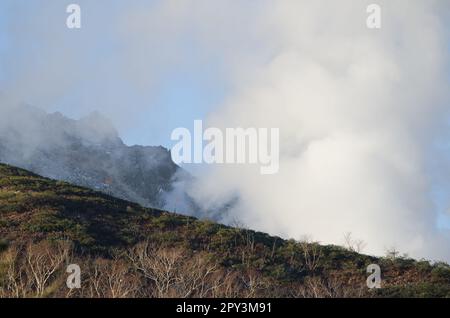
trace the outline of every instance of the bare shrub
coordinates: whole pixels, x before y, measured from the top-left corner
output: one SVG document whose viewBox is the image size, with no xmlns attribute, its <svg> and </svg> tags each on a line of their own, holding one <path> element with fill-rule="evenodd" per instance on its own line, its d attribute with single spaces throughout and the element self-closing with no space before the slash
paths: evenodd
<svg viewBox="0 0 450 318">
<path fill-rule="evenodd" d="M 43 241 L 38 243 L 30 243 L 24 247 L 22 246 L 13 246 L 3 253 L 0 262 L 1 272 L 0 297 L 44 297 L 57 292 L 63 277 L 56 273 L 62 269 L 62 265 L 67 261 L 71 251 L 71 244 L 66 241 L 60 241 L 53 243 Z"/>
<path fill-rule="evenodd" d="M 240 275 L 240 278 L 244 285 L 244 288 L 241 296 L 247 298 L 253 298 L 261 296 L 261 293 L 266 289 L 268 284 L 267 282 L 258 271 L 249 269 Z"/>
<path fill-rule="evenodd" d="M 123 298 L 132 297 L 136 295 L 139 289 L 139 283 L 138 278 L 134 272 L 130 269 L 130 265 L 124 260 L 118 257 L 114 257 L 112 260 L 100 258 L 96 259 L 92 262 L 88 279 L 88 296 L 94 298 Z"/>
<path fill-rule="evenodd" d="M 146 278 L 152 281 L 156 290 L 156 297 L 171 297 L 171 290 L 177 281 L 178 269 L 180 263 L 183 256 L 183 251 L 180 249 L 155 247 L 147 242 L 145 243 L 141 243 L 134 247 L 128 254 L 128 256 L 135 268 L 141 272 L 144 276 Z"/>
<path fill-rule="evenodd" d="M 344 234 L 344 238 L 345 248 L 352 252 L 361 253 L 364 249 L 366 247 L 366 243 L 362 240 L 358 239 L 354 239 L 351 232 L 348 232 Z"/>
<path fill-rule="evenodd" d="M 183 298 L 194 297 L 204 298 L 205 297 L 215 297 L 220 294 L 222 287 L 226 285 L 229 276 L 220 269 L 217 263 L 212 260 L 208 254 L 204 253 L 196 253 L 192 254 L 181 248 L 157 247 L 147 242 L 139 244 L 129 252 L 128 257 L 137 270 L 146 278 L 151 281 L 154 290 L 153 297 L 179 297 Z"/>
<path fill-rule="evenodd" d="M 21 252 L 19 247 L 14 246 L 2 253 L 0 260 L 0 274 L 1 278 L 0 287 L 0 297 L 4 298 L 11 297 L 17 298 L 22 297 L 26 297 L 29 292 L 29 286 L 27 286 L 27 280 L 24 265 L 20 257 Z"/>
<path fill-rule="evenodd" d="M 59 241 L 52 244 L 48 242 L 42 242 L 35 244 L 29 244 L 26 249 L 25 253 L 27 277 L 35 292 L 37 297 L 43 297 L 54 275 L 61 267 L 63 263 L 67 261 L 71 248 L 71 244 L 67 241 Z"/>
<path fill-rule="evenodd" d="M 292 290 L 292 296 L 296 298 L 335 298 L 346 297 L 345 289 L 339 281 L 335 279 L 325 279 L 318 277 L 307 277 L 303 283 Z"/>
<path fill-rule="evenodd" d="M 320 260 L 322 256 L 322 252 L 321 247 L 318 242 L 314 242 L 310 237 L 306 236 L 302 238 L 302 239 L 299 243 L 301 247 L 303 255 L 305 266 L 309 271 L 313 271 L 318 267 L 319 263 Z"/>
<path fill-rule="evenodd" d="M 398 251 L 396 247 L 392 247 L 386 250 L 386 258 L 390 260 L 395 261 L 400 256 L 400 252 Z"/>
<path fill-rule="evenodd" d="M 177 295 L 184 298 L 189 297 L 207 297 L 211 294 L 213 290 L 217 289 L 221 282 L 220 278 L 214 275 L 217 271 L 217 265 L 209 260 L 207 256 L 203 254 L 197 254 L 179 266 L 176 281 Z"/>
</svg>

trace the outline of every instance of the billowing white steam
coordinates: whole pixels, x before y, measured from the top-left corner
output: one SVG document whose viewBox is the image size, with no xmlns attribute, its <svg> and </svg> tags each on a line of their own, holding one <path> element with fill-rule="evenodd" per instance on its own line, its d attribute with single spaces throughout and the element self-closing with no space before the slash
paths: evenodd
<svg viewBox="0 0 450 318">
<path fill-rule="evenodd" d="M 306 233 L 323 242 L 341 244 L 344 231 L 368 242 L 366 251 L 379 254 L 392 247 L 415 256 L 450 259 L 450 239 L 436 229 L 436 214 L 430 195 L 432 184 L 427 172 L 427 162 L 437 130 L 448 111 L 448 53 L 446 33 L 440 15 L 449 5 L 431 1 L 379 1 L 382 8 L 382 30 L 366 29 L 366 3 L 362 1 L 273 1 L 264 4 L 264 9 L 253 17 L 249 14 L 249 32 L 243 31 L 247 36 L 257 36 L 262 50 L 253 49 L 254 60 L 241 40 L 242 35 L 236 35 L 235 52 L 228 48 L 223 55 L 229 66 L 229 79 L 235 89 L 219 110 L 210 116 L 209 125 L 215 127 L 280 127 L 280 172 L 273 176 L 261 176 L 253 166 L 224 166 L 208 169 L 190 193 L 207 208 L 229 200 L 231 194 L 239 193 L 240 201 L 223 221 L 238 219 L 250 227 L 289 237 L 299 238 Z M 225 28 L 212 24 L 222 32 L 217 33 L 228 45 L 230 40 Z M 220 46 L 219 39 L 207 39 L 212 46 Z M 238 28 L 229 23 L 232 34 Z"/>
</svg>

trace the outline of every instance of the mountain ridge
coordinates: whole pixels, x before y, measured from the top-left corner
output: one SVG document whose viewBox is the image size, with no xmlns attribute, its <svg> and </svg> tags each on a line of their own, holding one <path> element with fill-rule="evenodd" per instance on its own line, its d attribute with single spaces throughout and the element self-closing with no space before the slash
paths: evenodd
<svg viewBox="0 0 450 318">
<path fill-rule="evenodd" d="M 173 188 L 172 184 L 180 179 L 188 179 L 188 174 L 172 161 L 170 151 L 161 146 L 128 146 L 121 140 L 117 131 L 110 121 L 96 111 L 79 120 L 70 119 L 59 113 L 49 114 L 42 110 L 32 106 L 22 105 L 9 112 L 8 118 L 0 119 L 0 161 L 24 168 L 47 177 L 64 181 L 87 187 L 138 203 L 145 206 L 163 208 Z M 185 193 L 183 200 L 193 204 Z"/>
</svg>

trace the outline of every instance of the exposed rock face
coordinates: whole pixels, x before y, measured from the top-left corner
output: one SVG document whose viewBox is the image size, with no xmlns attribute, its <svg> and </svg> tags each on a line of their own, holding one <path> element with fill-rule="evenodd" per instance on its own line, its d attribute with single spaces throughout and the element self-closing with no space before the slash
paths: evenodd
<svg viewBox="0 0 450 318">
<path fill-rule="evenodd" d="M 79 185 L 105 192 L 114 196 L 136 202 L 145 206 L 161 207 L 165 205 L 164 199 L 171 190 L 171 185 L 175 178 L 181 170 L 171 159 L 169 150 L 162 147 L 127 146 L 123 143 L 115 129 L 109 121 L 96 112 L 80 120 L 73 120 L 65 117 L 59 113 L 49 114 L 39 109 L 29 106 L 19 106 L 8 112 L 11 116 L 3 116 L 0 120 L 0 162 L 6 163 L 27 169 L 38 174 L 55 179 L 66 181 Z"/>
</svg>

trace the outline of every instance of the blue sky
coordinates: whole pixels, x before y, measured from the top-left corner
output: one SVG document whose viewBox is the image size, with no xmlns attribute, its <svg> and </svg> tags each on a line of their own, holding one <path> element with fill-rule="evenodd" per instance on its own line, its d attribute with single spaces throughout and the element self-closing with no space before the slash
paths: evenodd
<svg viewBox="0 0 450 318">
<path fill-rule="evenodd" d="M 78 30 L 68 30 L 65 26 L 66 13 L 65 8 L 71 1 L 1 1 L 0 6 L 0 51 L 5 62 L 0 64 L 1 69 L 0 78 L 7 86 L 10 82 L 19 79 L 19 84 L 27 62 L 44 75 L 48 68 L 61 68 L 59 64 L 52 65 L 51 58 L 63 59 L 67 53 L 66 63 L 62 62 L 63 68 L 56 76 L 65 77 L 80 72 L 79 67 L 84 68 L 80 78 L 70 81 L 70 86 L 64 88 L 64 94 L 47 96 L 38 93 L 23 101 L 53 111 L 59 111 L 73 118 L 79 118 L 97 109 L 112 120 L 119 130 L 122 138 L 128 144 L 162 145 L 167 147 L 171 145 L 170 134 L 174 127 L 191 126 L 194 119 L 204 118 L 212 109 L 219 105 L 225 94 L 226 86 L 221 80 L 217 71 L 220 65 L 213 60 L 201 60 L 195 57 L 196 52 L 188 42 L 178 47 L 185 63 L 158 69 L 153 82 L 146 87 L 137 89 L 133 83 L 123 77 L 125 63 L 116 67 L 115 62 L 126 60 L 123 39 L 117 36 L 119 25 L 126 7 L 131 5 L 137 7 L 159 1 L 78 1 L 82 9 L 82 28 Z M 60 47 L 51 41 L 55 34 L 64 43 Z M 139 114 L 127 111 L 131 104 L 139 110 Z M 150 77 L 153 70 L 149 68 L 147 72 Z M 110 108 L 121 109 L 111 113 Z M 129 120 L 123 120 L 125 116 L 129 116 Z"/>
</svg>

